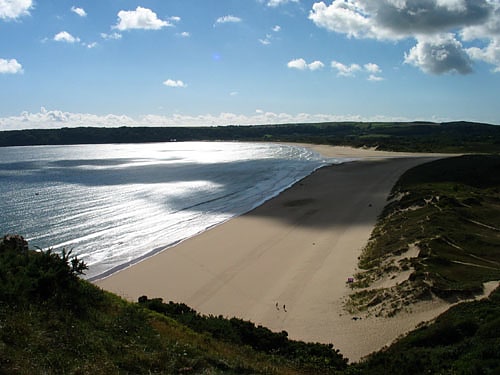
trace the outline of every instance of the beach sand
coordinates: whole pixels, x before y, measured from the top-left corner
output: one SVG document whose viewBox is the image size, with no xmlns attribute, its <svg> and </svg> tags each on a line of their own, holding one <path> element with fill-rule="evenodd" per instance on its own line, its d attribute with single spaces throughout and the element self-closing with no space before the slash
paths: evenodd
<svg viewBox="0 0 500 375">
<path fill-rule="evenodd" d="M 340 147 L 305 145 L 328 157 L 361 158 L 357 161 L 322 168 L 251 212 L 230 220 L 109 277 L 94 282 L 99 286 L 133 301 L 143 295 L 153 298 L 160 297 L 167 301 L 184 302 L 201 313 L 243 318 L 277 331 L 287 330 L 290 338 L 313 342 L 331 343 L 352 362 L 380 349 L 401 335 L 413 329 L 419 322 L 431 319 L 443 312 L 450 306 L 445 303 L 432 302 L 419 304 L 411 314 L 402 313 L 392 318 L 380 318 L 372 317 L 354 320 L 342 307 L 350 291 L 345 281 L 356 273 L 358 257 L 366 244 L 391 189 L 401 174 L 411 167 L 440 157 L 432 155 L 427 156 Z"/>
</svg>

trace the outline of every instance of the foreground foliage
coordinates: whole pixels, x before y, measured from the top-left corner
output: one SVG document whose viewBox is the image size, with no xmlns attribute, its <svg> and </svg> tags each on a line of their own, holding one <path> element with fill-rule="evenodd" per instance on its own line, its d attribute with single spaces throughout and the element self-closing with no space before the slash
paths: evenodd
<svg viewBox="0 0 500 375">
<path fill-rule="evenodd" d="M 307 343 L 288 339 L 286 330 L 276 334 L 264 326 L 256 326 L 251 322 L 236 318 L 227 319 L 221 316 L 209 316 L 201 315 L 185 304 L 171 302 L 164 304 L 161 298 L 148 299 L 146 295 L 138 299 L 140 304 L 154 311 L 161 313 L 198 332 L 207 333 L 220 340 L 239 345 L 247 345 L 260 352 L 282 356 L 302 366 L 309 366 L 313 363 L 316 370 L 327 371 L 333 369 L 341 369 L 346 367 L 346 361 L 338 351 L 333 350 L 333 344 L 327 345 L 316 343 Z"/>
<path fill-rule="evenodd" d="M 433 324 L 423 326 L 401 339 L 390 347 L 372 355 L 365 361 L 351 368 L 349 374 L 391 374 L 395 375 L 424 374 L 500 374 L 500 290 L 497 289 L 489 298 L 484 300 L 459 304 L 440 316 Z"/>
<path fill-rule="evenodd" d="M 252 336 L 252 348 L 246 338 L 242 337 L 240 341 L 220 340 L 222 336 L 213 331 L 200 334 L 169 318 L 145 308 L 143 304 L 129 303 L 113 295 L 106 293 L 78 277 L 85 269 L 85 265 L 65 252 L 61 255 L 48 251 L 28 251 L 26 242 L 20 236 L 6 236 L 0 242 L 0 374 L 150 374 L 203 373 L 207 374 L 230 373 L 238 374 L 255 373 L 289 374 L 304 373 L 332 373 L 347 366 L 341 355 L 325 345 L 312 346 L 316 351 L 296 351 L 295 355 L 267 349 L 268 338 L 279 339 L 279 346 L 295 345 L 300 347 L 309 345 L 302 343 L 290 343 L 284 334 L 273 335 L 269 330 L 262 336 L 251 333 L 262 331 L 249 323 L 243 323 L 246 332 Z M 220 320 L 221 327 L 228 323 Z"/>
</svg>

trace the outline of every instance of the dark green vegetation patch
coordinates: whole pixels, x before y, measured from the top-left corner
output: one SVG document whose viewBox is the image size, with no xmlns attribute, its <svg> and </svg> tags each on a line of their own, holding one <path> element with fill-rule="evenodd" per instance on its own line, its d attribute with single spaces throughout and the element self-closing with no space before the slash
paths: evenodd
<svg viewBox="0 0 500 375">
<path fill-rule="evenodd" d="M 362 289 L 353 295 L 352 304 L 367 312 L 374 306 L 393 300 L 392 304 L 378 313 L 390 315 L 421 299 L 436 297 L 452 300 L 471 297 L 483 292 L 483 283 L 500 279 L 500 155 L 469 155 L 439 160 L 413 168 L 405 173 L 393 189 L 390 202 L 385 208 L 360 261 L 360 266 L 366 271 L 359 274 L 354 287 L 365 288 L 388 273 L 412 271 L 408 279 L 389 290 Z M 418 256 L 404 258 L 412 248 L 417 250 Z"/>
<path fill-rule="evenodd" d="M 199 127 L 134 127 L 104 128 L 84 127 L 76 128 L 20 130 L 0 132 L 0 146 L 52 145 L 77 144 L 130 143 L 184 141 L 272 141 L 303 142 L 360 147 L 376 147 L 382 150 L 424 152 L 497 152 L 500 148 L 500 126 L 467 122 L 434 123 L 430 122 L 389 123 L 331 122 L 332 123 L 235 126 Z"/>
<path fill-rule="evenodd" d="M 467 375 L 472 374 L 500 374 L 500 290 L 496 289 L 488 299 L 479 301 L 459 304 L 437 318 L 433 324 L 423 326 L 401 339 L 390 347 L 372 355 L 365 361 L 349 369 L 349 374 L 390 374 L 394 375 L 431 374 Z"/>
<path fill-rule="evenodd" d="M 345 359 L 328 345 L 310 344 L 288 340 L 286 333 L 274 333 L 245 321 L 202 317 L 184 305 L 175 305 L 175 310 L 182 315 L 181 324 L 164 315 L 150 310 L 156 305 L 129 303 L 78 278 L 86 267 L 82 262 L 66 253 L 61 256 L 50 251 L 30 251 L 21 236 L 5 236 L 0 242 L 0 374 L 217 374 L 221 373 L 238 374 L 268 373 L 273 374 L 304 374 L 332 373 L 347 366 Z M 187 326 L 202 332 L 198 334 Z"/>
</svg>

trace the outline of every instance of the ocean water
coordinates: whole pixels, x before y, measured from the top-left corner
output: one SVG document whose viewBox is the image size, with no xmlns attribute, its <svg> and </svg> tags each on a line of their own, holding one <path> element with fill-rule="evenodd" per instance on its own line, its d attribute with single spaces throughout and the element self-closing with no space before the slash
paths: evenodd
<svg viewBox="0 0 500 375">
<path fill-rule="evenodd" d="M 342 162 L 342 159 L 325 159 L 318 154 L 301 147 L 277 144 L 217 142 L 173 142 L 169 143 L 18 147 L 0 148 L 0 234 L 19 233 L 29 241 L 30 247 L 51 248 L 55 250 L 70 249 L 90 267 L 85 277 L 92 279 L 112 272 L 142 259 L 231 218 L 249 211 L 277 194 L 323 165 Z"/>
</svg>

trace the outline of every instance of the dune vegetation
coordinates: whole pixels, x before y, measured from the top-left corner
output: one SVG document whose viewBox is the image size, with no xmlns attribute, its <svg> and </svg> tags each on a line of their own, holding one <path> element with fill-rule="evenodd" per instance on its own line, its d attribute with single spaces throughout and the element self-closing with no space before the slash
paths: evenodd
<svg viewBox="0 0 500 375">
<path fill-rule="evenodd" d="M 394 187 L 389 202 L 383 211 L 360 260 L 361 271 L 352 285 L 354 291 L 349 306 L 353 311 L 389 316 L 401 310 L 408 310 L 412 304 L 424 299 L 439 298 L 449 300 L 466 299 L 482 293 L 483 283 L 500 279 L 500 155 L 466 155 L 459 157 L 442 159 L 413 168 L 405 173 Z M 399 281 L 392 284 L 380 281 L 392 278 Z M 402 273 L 408 277 L 398 280 Z M 383 287 L 372 287 L 379 284 Z"/>
</svg>

